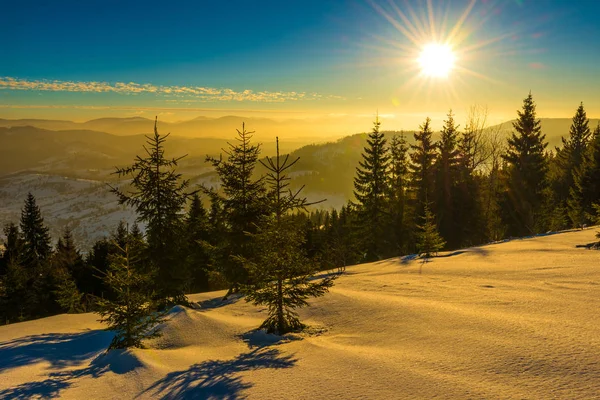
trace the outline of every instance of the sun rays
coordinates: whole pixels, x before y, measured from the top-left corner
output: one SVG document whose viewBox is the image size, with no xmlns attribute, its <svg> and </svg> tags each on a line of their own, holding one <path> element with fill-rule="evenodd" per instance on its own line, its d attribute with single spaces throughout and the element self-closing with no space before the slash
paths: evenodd
<svg viewBox="0 0 600 400">
<path fill-rule="evenodd" d="M 440 97 L 448 101 L 459 100 L 469 92 L 477 81 L 482 81 L 495 84 L 502 83 L 487 74 L 481 67 L 481 60 L 489 61 L 493 54 L 501 54 L 500 48 L 513 35 L 505 32 L 499 35 L 492 35 L 488 32 L 484 32 L 486 24 L 494 15 L 493 11 L 485 12 L 475 8 L 477 0 L 470 0 L 461 12 L 452 14 L 448 2 L 445 7 L 435 6 L 433 0 L 429 0 L 421 7 L 414 7 L 406 0 L 387 0 L 387 3 L 367 0 L 373 9 L 392 26 L 391 35 L 371 35 L 372 41 L 366 47 L 380 55 L 375 62 L 371 59 L 371 65 L 396 65 L 396 79 L 399 83 L 395 91 L 398 97 L 405 98 L 423 94 Z M 494 10 L 489 3 L 489 10 Z"/>
</svg>

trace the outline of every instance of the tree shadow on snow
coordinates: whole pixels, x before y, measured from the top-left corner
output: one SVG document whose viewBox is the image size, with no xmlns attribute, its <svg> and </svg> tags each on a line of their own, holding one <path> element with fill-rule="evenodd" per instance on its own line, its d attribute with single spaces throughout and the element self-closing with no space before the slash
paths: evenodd
<svg viewBox="0 0 600 400">
<path fill-rule="evenodd" d="M 418 258 L 418 254 L 409 254 L 411 255 L 406 255 L 399 258 L 400 263 L 403 264 L 407 264 L 417 259 Z"/>
<path fill-rule="evenodd" d="M 35 381 L 26 383 L 10 388 L 0 390 L 0 398 L 15 399 L 19 400 L 24 399 L 38 398 L 45 399 L 60 397 L 60 392 L 70 387 L 76 379 L 87 377 L 97 378 L 109 371 L 118 374 L 123 374 L 129 372 L 142 365 L 136 357 L 127 350 L 113 350 L 99 355 L 85 368 L 76 370 L 55 372 L 49 374 L 48 378 L 42 381 Z"/>
<path fill-rule="evenodd" d="M 230 304 L 234 304 L 244 296 L 240 294 L 234 294 L 227 297 L 227 299 L 223 299 L 223 297 L 218 297 L 197 302 L 198 307 L 200 307 L 195 309 L 200 311 L 205 310 L 219 308 Z"/>
<path fill-rule="evenodd" d="M 312 281 L 319 280 L 334 277 L 338 277 L 342 275 L 346 275 L 347 273 L 344 266 L 344 269 L 339 269 L 337 268 L 322 272 L 313 276 L 308 281 Z"/>
<path fill-rule="evenodd" d="M 592 242 L 590 243 L 577 245 L 574 247 L 578 248 L 582 248 L 589 249 L 587 250 L 593 249 L 597 250 L 600 249 L 600 242 Z"/>
<path fill-rule="evenodd" d="M 0 398 L 20 400 L 36 398 L 47 399 L 59 397 L 60 391 L 69 387 L 72 383 L 59 378 L 50 378 L 43 381 L 37 381 L 25 383 L 12 388 L 8 388 L 0 391 Z"/>
<path fill-rule="evenodd" d="M 249 352 L 241 354 L 231 360 L 209 360 L 199 364 L 194 364 L 188 370 L 172 372 L 152 385 L 141 394 L 168 399 L 225 399 L 230 400 L 244 398 L 243 391 L 252 387 L 252 383 L 243 381 L 241 376 L 236 376 L 243 372 L 270 368 L 275 369 L 290 368 L 298 361 L 290 355 L 283 357 L 278 349 L 263 347 L 258 347 Z"/>
<path fill-rule="evenodd" d="M 482 247 L 471 247 L 465 249 L 457 250 L 435 255 L 431 257 L 427 258 L 425 262 L 429 262 L 436 258 L 445 258 L 457 256 L 463 254 L 470 253 L 482 256 L 488 256 L 490 251 Z M 423 261 L 425 258 L 420 257 L 418 254 L 410 254 L 397 258 L 399 263 L 405 265 L 417 260 Z"/>
<path fill-rule="evenodd" d="M 476 254 L 482 256 L 488 256 L 490 251 L 482 247 L 472 247 L 470 248 L 469 248 L 453 251 L 443 254 L 437 255 L 432 258 L 442 258 L 451 257 L 467 253 L 471 253 Z"/>
<path fill-rule="evenodd" d="M 245 333 L 238 337 L 247 344 L 250 349 L 258 347 L 262 347 L 271 346 L 282 344 L 301 339 L 299 336 L 292 334 L 283 335 L 283 336 L 268 333 L 263 329 L 256 329 Z"/>
<path fill-rule="evenodd" d="M 79 333 L 52 333 L 28 336 L 0 343 L 0 373 L 6 370 L 41 362 L 50 362 L 50 369 L 60 369 L 80 365 L 108 346 L 113 338 L 113 333 L 101 330 L 90 330 Z"/>
</svg>

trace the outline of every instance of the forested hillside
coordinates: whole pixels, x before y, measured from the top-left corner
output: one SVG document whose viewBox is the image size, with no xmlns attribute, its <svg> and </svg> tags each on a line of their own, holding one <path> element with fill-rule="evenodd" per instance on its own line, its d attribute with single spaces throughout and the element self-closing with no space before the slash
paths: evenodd
<svg viewBox="0 0 600 400">
<path fill-rule="evenodd" d="M 177 147 L 167 145 L 174 138 L 159 134 L 157 121 L 154 135 L 145 137 L 146 145 L 124 166 L 117 166 L 107 186 L 98 181 L 75 180 L 77 188 L 62 179 L 31 180 L 29 173 L 8 177 L 3 200 L 24 205 L 5 215 L 5 249 L 0 266 L 6 320 L 26 319 L 66 310 L 94 309 L 106 286 L 94 271 L 106 271 L 130 239 L 136 242 L 136 263 L 156 302 L 185 303 L 185 294 L 227 286 L 232 293 L 252 285 L 272 282 L 301 284 L 295 277 L 312 275 L 318 268 L 342 270 L 348 265 L 414 253 L 428 259 L 440 251 L 599 223 L 600 213 L 600 125 L 591 126 L 582 103 L 577 109 L 560 148 L 550 149 L 531 94 L 526 97 L 508 135 L 501 127 L 486 128 L 476 114 L 461 129 L 450 110 L 440 133 L 434 134 L 428 117 L 416 132 L 382 132 L 380 120 L 375 121 L 371 133 L 351 136 L 332 143 L 304 147 L 285 155 L 276 140 L 276 157 L 264 156 L 263 148 L 244 125 L 219 153 L 202 160 L 202 175 L 193 174 L 186 154 L 176 154 Z M 292 257 L 292 261 L 266 275 L 257 265 L 272 264 L 279 257 Z M 327 194 L 340 195 L 339 206 L 332 208 L 322 200 Z M 19 310 L 12 307 L 17 295 L 28 299 Z M 287 240 L 274 247 L 285 254 L 271 255 L 272 245 L 283 238 Z M 35 193 L 53 203 L 38 204 Z M 94 196 L 105 198 L 98 205 L 91 201 Z M 255 297 L 259 303 L 265 301 L 266 292 Z M 308 293 L 322 295 L 323 291 L 307 289 Z M 91 133 L 100 140 L 107 134 Z M 81 249 L 81 235 L 88 246 Z M 52 219 L 53 229 L 49 229 L 46 221 Z M 25 185 L 15 185 L 15 178 Z"/>
</svg>

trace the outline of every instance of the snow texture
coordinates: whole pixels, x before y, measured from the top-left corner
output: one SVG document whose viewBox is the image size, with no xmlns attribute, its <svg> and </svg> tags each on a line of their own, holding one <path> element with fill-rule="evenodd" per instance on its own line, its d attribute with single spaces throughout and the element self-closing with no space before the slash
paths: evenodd
<svg viewBox="0 0 600 400">
<path fill-rule="evenodd" d="M 95 314 L 63 315 L 0 327 L 0 398 L 127 399 L 131 398 L 202 399 L 410 399 L 414 398 L 507 399 L 600 399 L 600 252 L 575 247 L 593 241 L 596 229 L 591 229 L 488 245 L 445 254 L 427 261 L 408 257 L 349 267 L 327 296 L 311 301 L 312 307 L 300 311 L 302 319 L 312 327 L 307 333 L 279 337 L 254 330 L 266 316 L 266 310 L 247 303 L 240 297 L 222 303 L 223 292 L 198 294 L 189 297 L 198 305 L 193 309 L 178 307 L 172 310 L 163 326 L 164 337 L 147 342 L 147 348 L 105 352 L 112 335 L 104 331 Z"/>
</svg>

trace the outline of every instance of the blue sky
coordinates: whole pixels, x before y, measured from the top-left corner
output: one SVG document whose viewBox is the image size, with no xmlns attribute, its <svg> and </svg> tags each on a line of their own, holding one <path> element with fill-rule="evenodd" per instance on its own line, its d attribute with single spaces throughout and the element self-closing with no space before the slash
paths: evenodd
<svg viewBox="0 0 600 400">
<path fill-rule="evenodd" d="M 0 117 L 59 117 L 79 120 L 106 115 L 138 115 L 172 109 L 172 119 L 192 118 L 212 109 L 234 115 L 252 111 L 310 114 L 345 113 L 354 114 L 380 112 L 395 116 L 409 126 L 424 115 L 442 116 L 451 107 L 460 116 L 472 103 L 487 105 L 493 120 L 511 119 L 526 93 L 532 89 L 541 116 L 571 116 L 580 101 L 585 101 L 590 116 L 600 116 L 600 1 L 590 0 L 476 0 L 459 30 L 464 40 L 454 44 L 458 67 L 445 81 L 421 79 L 415 62 L 421 44 L 446 39 L 470 6 L 471 0 L 402 0 L 268 1 L 125 2 L 115 1 L 14 1 L 3 5 L 0 35 L 3 39 L 0 63 Z M 397 9 L 415 26 L 424 26 L 416 45 L 397 26 L 406 26 Z"/>
</svg>

